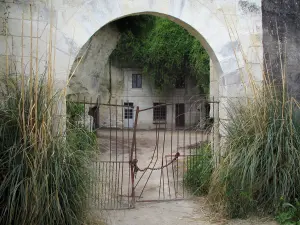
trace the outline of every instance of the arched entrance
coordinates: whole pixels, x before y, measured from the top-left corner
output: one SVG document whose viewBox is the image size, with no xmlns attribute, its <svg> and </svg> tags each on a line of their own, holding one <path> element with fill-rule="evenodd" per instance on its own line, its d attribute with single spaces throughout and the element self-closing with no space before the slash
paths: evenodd
<svg viewBox="0 0 300 225">
<path fill-rule="evenodd" d="M 234 93 L 239 97 L 244 94 L 243 90 L 241 74 L 244 67 L 243 60 L 243 50 L 239 45 L 239 41 L 233 40 L 230 36 L 230 31 L 224 20 L 219 19 L 217 15 L 212 13 L 207 8 L 200 4 L 198 9 L 204 14 L 187 15 L 190 12 L 194 12 L 190 5 L 188 9 L 183 8 L 181 13 L 175 15 L 174 12 L 166 11 L 166 9 L 161 8 L 151 9 L 154 11 L 142 9 L 142 10 L 138 7 L 145 7 L 138 4 L 135 9 L 133 6 L 124 13 L 112 17 L 106 18 L 107 23 L 104 23 L 103 26 L 120 18 L 132 15 L 147 14 L 154 15 L 162 17 L 166 17 L 171 20 L 182 26 L 198 39 L 205 48 L 210 56 L 211 60 L 211 84 L 213 91 L 211 94 L 215 96 L 216 101 L 221 101 L 226 100 L 227 96 L 233 97 Z M 88 41 L 84 42 L 83 39 L 89 38 L 90 36 L 85 37 L 75 30 L 80 29 L 81 25 L 74 30 L 74 40 L 82 44 L 77 48 L 82 50 L 83 46 L 87 45 Z M 80 63 L 83 54 L 79 55 L 80 56 L 74 54 L 75 60 L 71 74 L 77 69 L 76 63 Z M 215 130 L 215 141 L 218 143 L 219 131 Z M 219 114 L 219 108 L 213 108 L 213 115 Z M 107 62 L 109 54 L 108 53 L 107 58 L 102 58 L 103 62 Z M 76 20 L 72 22 L 75 27 Z M 86 15 L 82 15 L 86 21 Z M 90 79 L 87 77 L 83 77 L 83 79 Z M 207 28 L 212 26 L 214 29 Z M 200 23 L 194 21 L 202 21 Z M 218 88 L 220 84 L 222 88 Z"/>
<path fill-rule="evenodd" d="M 225 1 L 221 0 L 212 2 L 195 0 L 165 1 L 143 0 L 124 0 L 120 1 L 116 0 L 108 1 L 101 0 L 85 1 L 78 0 L 74 3 L 57 3 L 54 7 L 58 9 L 57 18 L 57 37 L 56 47 L 60 60 L 56 62 L 56 71 L 60 71 L 62 75 L 57 78 L 64 81 L 68 78 L 62 74 L 69 74 L 72 63 L 76 60 L 77 54 L 95 32 L 107 24 L 117 19 L 132 15 L 141 14 L 149 14 L 166 17 L 181 25 L 199 40 L 208 53 L 211 59 L 211 90 L 215 90 L 213 94 L 222 102 L 226 102 L 226 97 L 240 97 L 250 90 L 249 80 L 253 79 L 259 82 L 262 80 L 262 71 L 261 67 L 262 57 L 262 32 L 260 2 L 251 0 L 251 4 L 238 4 L 234 1 Z M 220 117 L 225 119 L 226 115 L 225 110 L 220 109 Z M 247 10 L 247 5 L 251 8 L 254 4 L 256 10 Z M 63 70 L 68 73 L 62 73 Z"/>
<path fill-rule="evenodd" d="M 13 48 L 11 55 L 29 57 L 32 53 L 30 31 L 34 31 L 34 37 L 39 40 L 39 45 L 45 45 L 49 40 L 49 33 L 53 35 L 54 44 L 53 49 L 56 58 L 53 62 L 57 86 L 65 88 L 68 78 L 77 62 L 77 57 L 80 50 L 97 31 L 110 22 L 127 16 L 139 14 L 150 14 L 169 18 L 186 29 L 199 40 L 209 54 L 212 63 L 211 76 L 211 88 L 217 92 L 212 94 L 217 97 L 222 106 L 230 97 L 241 97 L 249 88 L 249 80 L 253 79 L 259 83 L 262 79 L 262 72 L 260 64 L 262 60 L 262 41 L 261 8 L 259 0 L 238 1 L 234 0 L 217 0 L 213 1 L 197 0 L 112 0 L 69 0 L 65 1 L 53 0 L 51 6 L 43 1 L 36 1 L 31 9 L 29 5 L 30 1 L 10 3 L 9 8 L 5 5 L 6 11 L 10 11 L 9 16 L 3 16 L 7 25 L 3 30 L 9 33 L 9 39 L 3 38 L 1 43 L 11 43 L 13 47 L 17 39 L 24 35 L 26 39 L 21 53 Z M 226 118 L 226 111 L 221 106 L 220 113 L 220 119 Z M 49 32 L 51 25 L 55 27 L 54 33 Z M 39 52 L 40 56 L 44 56 L 44 52 Z M 25 15 L 18 13 L 21 9 Z M 21 26 L 24 27 L 21 35 Z M 220 136 L 217 131 L 216 137 Z M 28 13 L 33 11 L 32 15 Z"/>
</svg>

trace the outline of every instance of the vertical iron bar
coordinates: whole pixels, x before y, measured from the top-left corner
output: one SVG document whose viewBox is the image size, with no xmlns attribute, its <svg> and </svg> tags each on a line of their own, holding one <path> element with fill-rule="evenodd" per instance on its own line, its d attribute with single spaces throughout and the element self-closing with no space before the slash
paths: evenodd
<svg viewBox="0 0 300 225">
<path fill-rule="evenodd" d="M 116 100 L 115 112 L 116 116 L 115 114 L 116 123 L 115 121 L 116 129 L 115 127 L 116 131 L 116 144 L 115 148 L 116 146 L 115 152 L 116 150 L 116 159 L 115 157 L 116 164 L 116 180 L 117 178 L 118 176 L 117 171 L 118 173 L 118 168 L 117 170 L 118 165 L 117 160 L 118 162 L 118 126 L 117 128 L 118 124 L 117 126 L 118 115 L 117 117 L 118 111 L 118 101 Z M 116 204 L 118 204 L 118 195 L 117 184 L 117 180 L 116 181 L 115 186 L 115 191 L 117 195 L 116 199 L 115 197 L 116 201 Z M 115 207 L 117 207 L 116 205 Z"/>
<path fill-rule="evenodd" d="M 136 111 L 135 121 L 134 123 L 133 138 L 132 143 L 130 156 L 131 168 L 131 177 L 132 193 L 132 201 L 134 205 L 135 203 L 135 194 L 134 177 L 135 173 L 134 171 L 135 169 L 133 163 L 133 152 L 135 149 L 135 158 L 136 156 L 136 134 L 137 124 L 139 112 L 139 106 L 137 106 Z"/>
<path fill-rule="evenodd" d="M 86 125 L 85 122 L 86 124 L 85 118 L 86 110 L 85 106 L 86 108 L 86 98 L 84 95 L 84 122 L 83 123 L 85 128 L 86 126 Z"/>
<path fill-rule="evenodd" d="M 170 183 L 169 178 L 169 171 L 168 167 L 169 169 L 168 165 L 166 168 L 167 175 L 168 189 L 168 194 L 170 200 L 171 198 Z M 168 163 L 168 159 L 166 156 L 165 158 L 165 163 L 167 164 Z M 171 153 L 171 159 L 172 161 L 172 157 L 173 157 Z M 173 166 L 173 163 L 172 164 Z"/>
<path fill-rule="evenodd" d="M 112 130 L 111 123 L 112 117 L 111 113 L 112 115 L 111 108 L 113 106 L 108 106 L 109 108 L 109 137 L 110 135 L 109 144 L 110 154 L 109 163 L 110 161 L 109 168 L 109 181 L 108 179 L 109 184 L 108 189 L 110 193 L 111 193 L 113 182 L 112 183 L 113 179 L 113 171 L 111 171 L 111 167 L 110 164 L 112 164 Z M 109 206 L 111 206 L 111 196 L 109 196 Z"/>
<path fill-rule="evenodd" d="M 195 154 L 197 158 L 195 159 L 198 159 L 198 153 L 199 155 L 198 146 L 199 148 L 198 143 L 199 145 L 198 140 L 198 130 L 196 125 L 195 134 L 195 139 L 196 145 L 195 150 Z M 201 101 L 197 104 L 199 104 L 199 113 L 197 113 L 196 118 L 200 118 L 200 123 L 201 121 L 201 112 L 202 108 L 201 105 Z M 196 106 L 195 105 L 196 111 L 198 106 L 197 105 Z M 195 166 L 194 163 L 193 161 L 193 166 Z"/>
<path fill-rule="evenodd" d="M 110 191 L 110 205 L 109 203 L 110 209 L 114 209 L 114 166 L 115 162 L 113 161 L 109 163 L 110 165 L 109 167 L 111 171 L 111 176 L 110 180 L 111 184 L 109 191 Z"/>
<path fill-rule="evenodd" d="M 171 136 L 171 155 L 173 155 L 173 138 L 174 126 L 174 122 L 176 127 L 176 121 L 174 121 L 174 113 L 175 113 L 175 116 L 176 116 L 176 112 L 175 112 L 174 111 L 174 100 L 172 95 L 172 121 Z M 174 163 L 172 163 L 172 169 L 173 181 L 175 198 L 176 198 L 176 194 L 175 181 L 174 166 Z M 171 194 L 169 194 L 170 196 L 171 198 Z M 175 160 L 178 161 L 178 160 L 179 159 Z"/>
<path fill-rule="evenodd" d="M 177 171 L 176 175 L 177 177 L 176 181 L 177 179 L 176 186 L 177 186 L 176 191 L 176 197 L 179 191 L 179 165 L 177 160 Z M 179 130 L 177 127 L 177 148 L 179 151 Z M 176 106 L 177 110 L 178 114 L 179 114 L 179 106 L 178 102 Z M 176 117 L 177 118 L 179 115 L 177 115 Z"/>
<path fill-rule="evenodd" d="M 101 164 L 102 164 L 99 160 L 99 173 L 97 177 L 98 183 L 98 189 L 97 187 L 98 191 L 98 198 L 99 204 L 98 208 L 101 209 L 102 207 L 101 208 L 102 202 L 102 194 L 101 196 L 102 188 L 102 182 L 101 178 L 103 171 L 101 169 Z"/>
<path fill-rule="evenodd" d="M 160 124 L 161 124 L 159 119 L 158 126 L 158 135 L 160 138 Z M 158 146 L 157 157 L 157 162 L 159 158 L 159 148 Z M 161 109 L 159 113 L 159 118 L 161 118 Z M 159 188 L 159 200 L 160 198 L 160 186 Z M 155 167 L 154 165 L 153 169 Z M 158 145 L 159 147 L 159 142 Z M 161 180 L 161 177 L 160 178 Z M 160 184 L 161 186 L 161 183 Z"/>
<path fill-rule="evenodd" d="M 212 136 L 212 145 L 211 150 L 213 151 L 213 155 L 214 155 L 216 161 L 215 148 L 215 117 L 214 119 L 215 113 L 215 109 L 214 104 L 215 106 L 214 96 L 213 96 L 212 100 L 213 104 L 212 102 L 213 106 L 213 116 L 214 120 L 212 126 L 212 134 L 209 135 Z M 210 141 L 211 143 L 211 140 Z"/>
<path fill-rule="evenodd" d="M 191 139 L 191 134 L 192 118 L 192 113 L 191 115 L 192 109 L 192 103 L 190 98 L 189 103 L 189 121 L 190 125 L 189 134 L 189 154 L 190 154 L 187 161 L 189 162 L 187 162 L 190 168 L 189 168 L 191 171 L 191 161 L 193 160 L 192 154 Z M 191 159 L 192 156 L 192 160 Z"/>
<path fill-rule="evenodd" d="M 92 120 L 93 117 L 91 116 L 89 116 L 89 131 L 92 132 L 93 131 Z M 91 96 L 90 103 L 92 103 L 92 98 Z M 90 109 L 90 106 L 94 106 L 92 105 L 91 104 L 88 109 Z"/>
<path fill-rule="evenodd" d="M 200 111 L 200 123 L 201 135 L 200 134 L 201 143 L 205 142 L 204 141 L 204 135 L 206 131 L 205 132 L 206 128 L 206 110 L 205 105 L 207 102 L 207 97 L 204 97 L 204 107 L 205 111 L 204 116 L 203 115 L 203 114 L 202 110 L 203 106 L 201 106 Z M 204 125 L 201 124 L 203 120 L 203 117 L 204 117 Z M 201 126 L 204 126 L 203 129 Z"/>
<path fill-rule="evenodd" d="M 110 140 L 109 144 L 110 146 L 110 163 L 112 160 L 112 134 L 111 119 L 112 119 L 111 114 L 111 106 L 107 106 L 109 107 L 109 126 Z"/>
<path fill-rule="evenodd" d="M 101 177 L 101 197 L 100 195 L 101 199 L 101 209 L 105 208 L 104 207 L 104 201 L 103 203 L 104 198 L 105 197 L 103 197 L 105 193 L 104 190 L 104 186 L 105 188 L 104 183 L 105 185 L 104 180 L 104 176 L 107 174 L 103 171 L 105 171 L 104 164 L 102 161 L 100 165 L 102 164 L 102 168 L 101 172 L 102 170 Z"/>
<path fill-rule="evenodd" d="M 127 192 L 128 199 L 127 203 L 129 204 L 127 205 L 132 207 L 132 202 L 130 200 L 132 197 L 132 192 L 131 194 L 132 188 L 130 188 L 131 182 L 131 171 L 130 173 L 131 169 L 131 165 L 129 162 L 128 167 L 128 179 L 129 177 L 128 182 L 128 191 L 127 189 L 128 194 Z"/>
<path fill-rule="evenodd" d="M 118 108 L 117 105 L 118 103 L 116 99 L 116 105 L 115 109 L 116 117 L 116 160 L 114 161 L 118 161 L 118 122 L 117 124 L 118 118 L 118 114 L 117 116 L 118 112 Z"/>
<path fill-rule="evenodd" d="M 109 191 L 108 183 L 107 178 L 108 180 L 108 176 L 107 176 L 109 171 L 107 169 L 107 164 L 108 163 L 104 162 L 105 168 L 105 176 L 104 181 L 105 179 L 104 186 L 104 209 L 106 208 L 107 204 L 107 203 L 109 200 L 107 194 L 108 190 L 107 192 L 107 188 Z"/>
<path fill-rule="evenodd" d="M 166 117 L 164 132 L 163 145 L 163 149 L 161 157 L 161 170 L 160 179 L 159 194 L 159 199 L 160 197 L 161 188 L 161 184 L 162 182 L 163 190 L 163 197 L 165 200 L 164 185 L 164 174 L 163 170 L 164 162 L 164 156 L 165 146 L 165 142 L 166 126 L 167 119 Z M 166 109 L 166 114 L 167 112 L 167 107 Z M 165 104 L 166 106 L 166 101 Z M 162 115 L 162 112 L 161 113 Z"/>
<path fill-rule="evenodd" d="M 186 163 L 186 157 L 184 157 L 183 158 L 184 163 L 183 170 L 183 174 L 182 172 L 183 176 L 183 182 L 182 186 L 183 190 L 182 195 L 184 199 L 185 191 L 185 178 L 184 180 L 185 176 L 184 178 Z M 183 147 L 184 155 L 186 156 L 186 151 L 185 147 L 186 148 L 185 144 L 186 128 L 186 122 L 184 125 L 183 143 Z M 184 108 L 186 109 L 186 105 L 184 103 Z M 186 110 L 183 112 L 185 113 Z"/>
<path fill-rule="evenodd" d="M 132 188 L 130 188 L 131 180 L 131 163 L 130 163 L 128 165 L 128 192 L 127 196 L 128 194 L 128 205 L 130 205 L 131 204 L 130 197 L 132 197 L 132 193 L 131 192 Z M 130 157 L 130 144 L 129 127 L 129 103 L 127 100 L 127 127 L 128 149 L 128 153 Z M 129 163 L 130 161 L 130 160 L 129 158 Z M 126 116 L 126 113 L 125 114 Z"/>
<path fill-rule="evenodd" d="M 121 162 L 117 162 L 118 164 L 118 177 L 117 190 L 117 194 L 116 192 L 117 196 L 117 206 L 116 206 L 118 209 L 122 207 L 121 202 L 122 202 L 122 196 L 120 196 L 121 199 L 119 199 L 119 194 L 120 192 L 119 193 L 120 185 L 120 176 L 121 166 Z"/>
<path fill-rule="evenodd" d="M 96 192 L 97 194 L 97 186 L 96 177 L 94 174 L 93 181 L 94 192 L 93 190 L 94 194 L 93 193 L 94 202 L 95 207 L 97 204 L 97 200 L 96 196 L 97 198 Z M 96 175 L 97 173 L 97 162 L 94 162 L 93 165 L 93 169 L 96 169 Z"/>
<path fill-rule="evenodd" d="M 218 162 L 217 162 L 219 165 L 221 158 L 221 144 L 220 129 L 220 120 L 219 116 L 220 114 L 219 101 L 215 104 L 217 104 L 217 108 L 216 115 L 217 113 L 216 117 L 214 114 L 213 118 L 214 116 L 214 121 L 218 122 L 217 123 L 217 136 L 218 140 L 217 144 L 218 158 Z"/>
<path fill-rule="evenodd" d="M 164 134 L 163 147 L 162 162 L 162 168 L 163 184 L 163 196 L 165 200 L 165 188 L 164 173 L 164 168 L 163 170 L 164 163 L 165 147 L 165 139 L 167 128 L 167 105 L 165 106 L 166 108 L 166 119 Z M 167 104 L 166 99 L 165 100 L 165 104 Z"/>
<path fill-rule="evenodd" d="M 124 140 L 124 110 L 122 107 L 122 114 L 121 112 L 122 118 L 122 168 L 121 183 L 121 202 L 123 199 L 123 184 L 124 168 L 124 151 L 125 147 Z M 121 102 L 122 106 L 124 105 L 123 99 Z"/>
</svg>

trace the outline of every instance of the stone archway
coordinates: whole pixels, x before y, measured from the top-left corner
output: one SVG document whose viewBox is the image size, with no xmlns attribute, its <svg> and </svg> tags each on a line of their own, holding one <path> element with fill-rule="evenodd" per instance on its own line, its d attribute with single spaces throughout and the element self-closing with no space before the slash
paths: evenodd
<svg viewBox="0 0 300 225">
<path fill-rule="evenodd" d="M 241 97 L 248 89 L 250 78 L 261 83 L 262 77 L 262 27 L 261 0 L 138 0 L 45 0 L 37 0 L 33 2 L 29 1 L 10 1 L 0 2 L 5 26 L 2 32 L 1 42 L 4 46 L 8 43 L 12 50 L 10 54 L 20 58 L 21 50 L 15 47 L 20 45 L 20 37 L 22 33 L 22 16 L 23 18 L 23 35 L 24 39 L 22 56 L 26 57 L 31 55 L 30 33 L 33 33 L 34 38 L 39 39 L 39 56 L 44 57 L 45 50 L 50 39 L 49 34 L 52 34 L 53 48 L 55 54 L 54 69 L 58 86 L 65 87 L 70 73 L 70 69 L 80 50 L 97 31 L 107 24 L 122 17 L 139 14 L 151 14 L 166 17 L 181 25 L 197 38 L 206 49 L 211 58 L 211 86 L 221 103 L 232 97 Z M 221 109 L 220 117 L 226 117 L 226 111 Z M 25 59 L 23 67 L 28 64 Z M 53 32 L 48 31 L 54 26 Z M 41 60 L 41 68 L 44 61 Z"/>
<path fill-rule="evenodd" d="M 100 29 L 105 25 L 120 18 L 132 15 L 141 14 L 149 14 L 166 17 L 181 25 L 197 38 L 206 49 L 211 58 L 217 73 L 220 77 L 233 72 L 238 73 L 237 59 L 235 58 L 240 54 L 234 52 L 237 48 L 238 44 L 236 40 L 232 40 L 229 33 L 221 11 L 217 6 L 207 1 L 203 2 L 196 0 L 164 1 L 143 0 L 105 1 L 88 1 L 85 3 L 78 1 L 72 5 L 64 4 L 59 12 L 61 19 L 58 24 L 58 31 L 62 37 L 57 40 L 57 49 L 64 49 L 67 54 L 74 60 L 78 52 L 94 33 Z M 56 66 L 63 68 L 61 64 Z"/>
<path fill-rule="evenodd" d="M 88 1 L 76 0 L 73 4 L 61 3 L 57 15 L 58 19 L 57 34 L 58 32 L 57 47 L 58 51 L 63 50 L 66 54 L 65 58 L 72 62 L 74 61 L 78 52 L 97 31 L 107 24 L 122 17 L 139 14 L 149 14 L 166 17 L 181 25 L 197 38 L 205 48 L 211 58 L 211 82 L 212 89 L 216 91 L 212 94 L 220 98 L 237 97 L 244 95 L 245 85 L 249 80 L 248 72 L 244 72 L 250 67 L 252 71 L 251 73 L 257 81 L 262 81 L 262 71 L 259 64 L 262 60 L 261 19 L 260 1 L 256 0 L 238 1 L 240 2 L 219 0 L 218 1 L 190 0 L 166 1 L 144 0 L 114 0 L 110 1 L 98 0 Z M 68 71 L 70 67 L 67 63 L 60 61 L 55 67 L 61 71 Z M 245 66 L 245 57 L 247 62 Z"/>
</svg>

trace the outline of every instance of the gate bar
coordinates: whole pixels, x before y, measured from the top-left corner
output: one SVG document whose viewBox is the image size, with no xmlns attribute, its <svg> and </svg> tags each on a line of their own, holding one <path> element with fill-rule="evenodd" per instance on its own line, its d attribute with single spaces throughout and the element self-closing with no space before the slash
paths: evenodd
<svg viewBox="0 0 300 225">
<path fill-rule="evenodd" d="M 135 203 L 135 188 L 134 181 L 135 175 L 133 159 L 133 153 L 135 147 L 135 151 L 136 149 L 136 134 L 137 126 L 139 111 L 139 106 L 137 106 L 136 111 L 135 121 L 134 124 L 133 137 L 130 156 L 131 176 L 132 190 L 131 198 L 132 196 L 132 200 L 133 206 Z M 136 151 L 135 152 L 135 159 L 136 157 Z"/>
</svg>

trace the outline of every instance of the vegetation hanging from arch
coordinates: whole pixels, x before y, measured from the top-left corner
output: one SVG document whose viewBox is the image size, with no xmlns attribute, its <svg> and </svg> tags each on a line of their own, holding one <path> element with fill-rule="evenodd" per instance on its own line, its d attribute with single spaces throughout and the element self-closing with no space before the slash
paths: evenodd
<svg viewBox="0 0 300 225">
<path fill-rule="evenodd" d="M 143 68 L 143 73 L 156 83 L 156 88 L 161 91 L 165 91 L 175 87 L 176 83 L 184 77 L 188 75 L 195 78 L 200 92 L 207 94 L 209 91 L 209 57 L 205 49 L 201 46 L 200 42 L 183 28 L 177 24 L 167 19 L 148 15 L 135 16 L 128 17 L 114 22 L 122 34 L 117 46 L 110 58 L 114 62 L 122 66 L 133 67 L 137 66 Z"/>
</svg>

